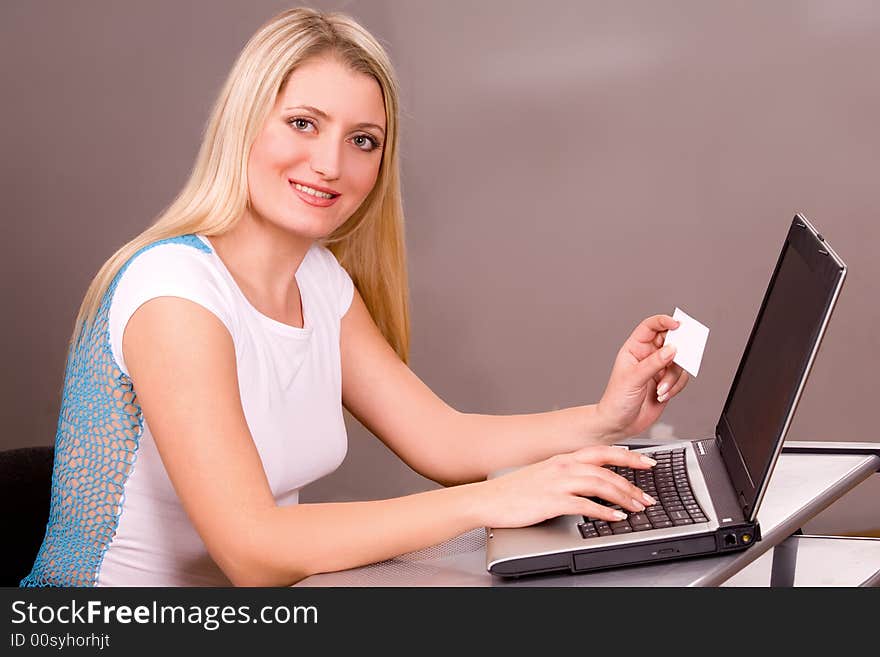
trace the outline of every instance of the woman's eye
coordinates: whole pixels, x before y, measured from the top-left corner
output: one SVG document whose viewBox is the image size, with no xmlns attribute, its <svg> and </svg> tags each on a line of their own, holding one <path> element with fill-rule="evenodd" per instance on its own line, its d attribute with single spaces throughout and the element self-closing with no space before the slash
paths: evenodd
<svg viewBox="0 0 880 657">
<path fill-rule="evenodd" d="M 368 152 L 373 150 L 379 146 L 379 143 L 373 138 L 366 135 L 357 135 L 352 140 L 355 145 L 359 148 L 363 150 Z"/>
<path fill-rule="evenodd" d="M 314 127 L 311 121 L 301 118 L 293 118 L 287 122 L 296 129 L 304 132 Z"/>
</svg>

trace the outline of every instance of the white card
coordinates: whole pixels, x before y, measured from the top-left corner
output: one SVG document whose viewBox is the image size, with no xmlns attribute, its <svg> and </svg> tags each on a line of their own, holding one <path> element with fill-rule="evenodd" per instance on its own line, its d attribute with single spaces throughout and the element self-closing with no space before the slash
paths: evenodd
<svg viewBox="0 0 880 657">
<path fill-rule="evenodd" d="M 673 361 L 679 365 L 690 374 L 696 378 L 699 370 L 709 332 L 708 328 L 676 307 L 672 317 L 680 322 L 679 328 L 667 331 L 664 345 L 674 345 L 677 350 Z"/>
</svg>

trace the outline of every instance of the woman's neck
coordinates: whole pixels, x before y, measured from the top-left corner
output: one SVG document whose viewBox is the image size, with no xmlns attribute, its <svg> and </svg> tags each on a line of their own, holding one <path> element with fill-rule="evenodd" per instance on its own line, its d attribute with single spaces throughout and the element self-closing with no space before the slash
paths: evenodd
<svg viewBox="0 0 880 657">
<path fill-rule="evenodd" d="M 210 237 L 213 247 L 249 301 L 260 311 L 276 320 L 302 326 L 302 315 L 298 288 L 295 274 L 314 240 L 294 235 L 250 213 L 246 212 L 233 228 L 224 234 Z"/>
</svg>

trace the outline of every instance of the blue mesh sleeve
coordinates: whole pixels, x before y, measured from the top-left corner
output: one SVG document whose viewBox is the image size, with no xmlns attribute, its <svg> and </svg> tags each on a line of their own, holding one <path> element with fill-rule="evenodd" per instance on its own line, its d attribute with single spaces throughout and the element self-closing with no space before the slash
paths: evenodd
<svg viewBox="0 0 880 657">
<path fill-rule="evenodd" d="M 157 242 L 138 251 L 118 273 L 105 294 L 95 318 L 83 331 L 77 343 L 71 346 L 67 359 L 61 407 L 56 435 L 50 514 L 44 539 L 30 574 L 22 580 L 21 586 L 94 586 L 106 551 L 115 533 L 124 502 L 124 487 L 134 465 L 143 428 L 143 417 L 131 379 L 121 371 L 113 356 L 109 341 L 108 316 L 113 294 L 124 271 L 139 254 L 160 244 L 171 243 L 184 244 L 206 252 L 211 250 L 195 236 L 187 235 Z"/>
</svg>

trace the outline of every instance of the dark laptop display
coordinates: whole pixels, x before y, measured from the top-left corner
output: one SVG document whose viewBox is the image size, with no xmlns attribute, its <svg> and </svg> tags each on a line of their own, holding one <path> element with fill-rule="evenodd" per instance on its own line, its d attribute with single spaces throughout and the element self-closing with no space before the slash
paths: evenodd
<svg viewBox="0 0 880 657">
<path fill-rule="evenodd" d="M 733 382 L 716 431 L 720 448 L 747 516 L 754 520 L 756 505 L 763 492 L 760 482 L 769 481 L 769 470 L 774 464 L 783 437 L 794 413 L 805 379 L 813 360 L 845 269 L 842 263 L 831 256 L 828 247 L 822 248 L 822 237 L 810 233 L 804 220 L 796 217 L 789 232 Z"/>
<path fill-rule="evenodd" d="M 515 576 L 559 570 L 578 572 L 744 549 L 760 539 L 758 510 L 845 277 L 847 267 L 805 217 L 798 214 L 791 223 L 717 425 L 715 436 L 639 450 L 655 456 L 658 464 L 644 483 L 664 498 L 663 508 L 651 508 L 616 524 L 578 516 L 564 516 L 521 529 L 487 529 L 487 569 L 496 575 Z M 644 473 L 620 472 L 641 486 Z"/>
</svg>

